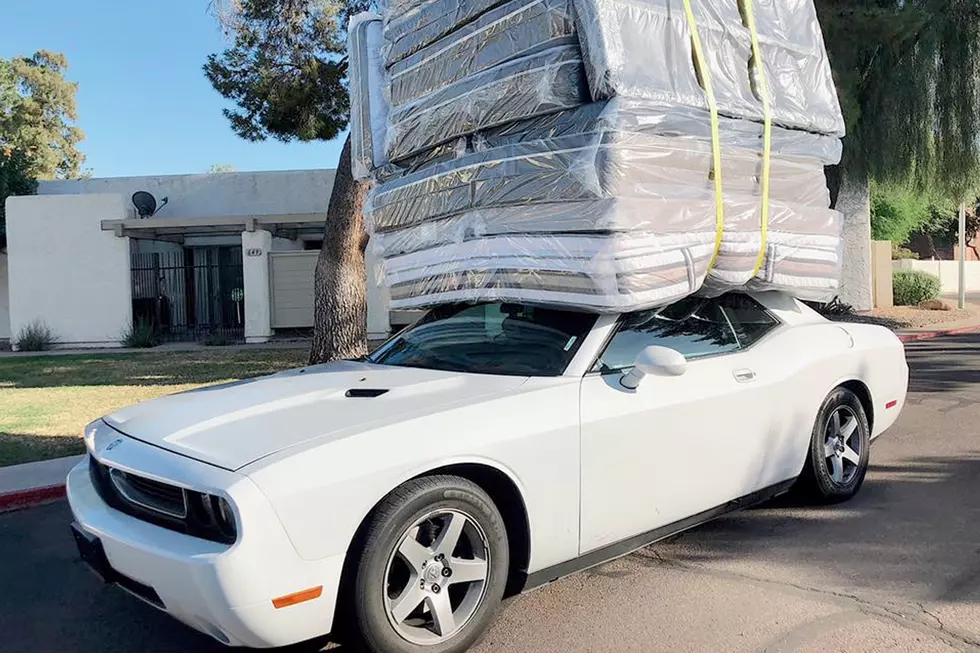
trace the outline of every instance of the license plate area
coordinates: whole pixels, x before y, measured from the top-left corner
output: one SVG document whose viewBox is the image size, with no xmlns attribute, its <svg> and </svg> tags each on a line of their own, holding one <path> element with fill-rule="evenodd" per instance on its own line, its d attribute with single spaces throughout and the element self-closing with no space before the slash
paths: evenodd
<svg viewBox="0 0 980 653">
<path fill-rule="evenodd" d="M 80 557 L 87 565 L 94 572 L 106 583 L 114 582 L 114 573 L 106 555 L 101 542 L 97 537 L 91 536 L 80 529 L 76 524 L 72 524 L 71 529 Z"/>
<path fill-rule="evenodd" d="M 73 522 L 70 528 L 81 558 L 105 583 L 118 585 L 131 594 L 157 608 L 166 610 L 165 605 L 154 589 L 115 571 L 109 562 L 101 542 L 97 537 L 87 534 Z"/>
</svg>

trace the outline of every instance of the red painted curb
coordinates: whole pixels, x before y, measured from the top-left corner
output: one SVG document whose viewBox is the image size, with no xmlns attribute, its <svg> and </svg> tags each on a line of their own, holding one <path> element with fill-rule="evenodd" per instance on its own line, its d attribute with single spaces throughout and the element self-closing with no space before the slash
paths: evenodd
<svg viewBox="0 0 980 653">
<path fill-rule="evenodd" d="M 66 488 L 64 484 L 35 488 L 0 495 L 0 513 L 32 507 L 62 498 L 66 495 Z"/>
<path fill-rule="evenodd" d="M 897 337 L 903 342 L 913 342 L 934 339 L 938 337 L 953 335 L 961 335 L 980 331 L 980 325 L 975 325 L 971 326 L 945 330 L 939 330 L 916 333 L 908 334 L 902 334 Z"/>
</svg>

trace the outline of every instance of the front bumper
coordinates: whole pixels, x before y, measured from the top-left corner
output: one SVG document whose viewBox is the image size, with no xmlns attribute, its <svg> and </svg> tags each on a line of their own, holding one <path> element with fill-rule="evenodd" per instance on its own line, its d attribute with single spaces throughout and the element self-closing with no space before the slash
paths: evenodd
<svg viewBox="0 0 980 653">
<path fill-rule="evenodd" d="M 99 555 L 104 555 L 103 577 L 190 626 L 228 645 L 261 648 L 284 646 L 322 636 L 330 632 L 344 556 L 337 556 L 311 562 L 300 559 L 270 505 L 255 485 L 236 474 L 233 496 L 239 514 L 239 539 L 231 546 L 194 537 L 145 522 L 109 507 L 98 494 L 90 476 L 88 456 L 68 473 L 67 494 L 75 522 L 76 538 L 90 565 L 99 566 Z M 276 610 L 271 599 L 322 585 L 322 595 L 317 599 Z M 234 474 L 209 468 L 209 474 Z M 131 440 L 131 447 L 148 446 Z M 157 456 L 168 454 L 155 450 Z"/>
</svg>

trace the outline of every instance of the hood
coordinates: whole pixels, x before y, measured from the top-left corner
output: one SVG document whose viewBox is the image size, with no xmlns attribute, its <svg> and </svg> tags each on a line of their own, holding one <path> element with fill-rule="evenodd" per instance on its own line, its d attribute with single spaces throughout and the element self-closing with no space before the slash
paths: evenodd
<svg viewBox="0 0 980 653">
<path fill-rule="evenodd" d="M 104 417 L 105 422 L 125 435 L 198 460 L 230 470 L 238 469 L 267 455 L 316 438 L 347 437 L 384 424 L 401 421 L 511 391 L 521 386 L 527 378 L 456 373 L 412 368 L 380 366 L 356 362 L 339 362 L 284 372 L 270 376 L 202 388 L 139 403 Z"/>
</svg>

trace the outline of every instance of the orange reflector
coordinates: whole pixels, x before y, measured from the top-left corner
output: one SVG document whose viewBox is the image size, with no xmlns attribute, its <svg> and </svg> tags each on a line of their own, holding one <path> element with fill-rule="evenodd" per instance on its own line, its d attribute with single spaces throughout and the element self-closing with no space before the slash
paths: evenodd
<svg viewBox="0 0 980 653">
<path fill-rule="evenodd" d="M 298 592 L 273 599 L 272 602 L 275 608 L 279 609 L 287 607 L 307 601 L 319 598 L 322 594 L 323 589 L 321 585 L 313 588 L 308 589 Z"/>
<path fill-rule="evenodd" d="M 889 409 L 893 408 L 898 405 L 897 404 L 897 400 L 893 400 L 886 403 L 885 409 Z"/>
</svg>

